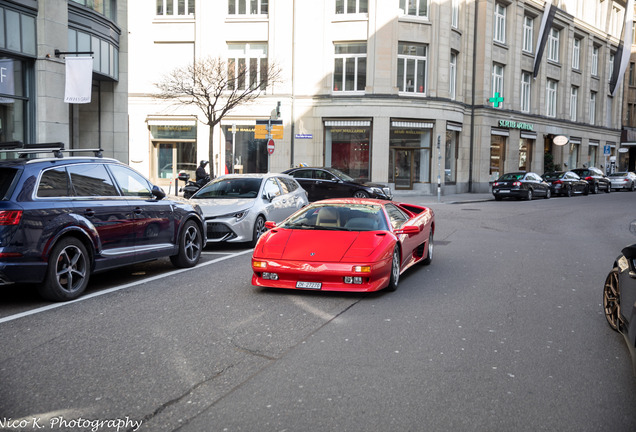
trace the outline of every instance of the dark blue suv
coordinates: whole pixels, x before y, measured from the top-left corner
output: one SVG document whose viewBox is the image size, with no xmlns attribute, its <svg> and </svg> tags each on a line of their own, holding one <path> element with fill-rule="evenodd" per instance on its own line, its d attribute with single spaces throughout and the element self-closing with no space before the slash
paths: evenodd
<svg viewBox="0 0 636 432">
<path fill-rule="evenodd" d="M 84 292 L 92 273 L 168 256 L 176 267 L 192 267 L 198 263 L 205 243 L 205 223 L 199 207 L 183 202 L 164 200 L 165 193 L 140 174 L 117 160 L 98 157 L 51 157 L 36 159 L 24 158 L 30 153 L 26 151 L 14 159 L 0 159 L 0 285 L 15 283 L 36 283 L 43 298 L 56 301 L 64 301 L 76 298 Z"/>
</svg>

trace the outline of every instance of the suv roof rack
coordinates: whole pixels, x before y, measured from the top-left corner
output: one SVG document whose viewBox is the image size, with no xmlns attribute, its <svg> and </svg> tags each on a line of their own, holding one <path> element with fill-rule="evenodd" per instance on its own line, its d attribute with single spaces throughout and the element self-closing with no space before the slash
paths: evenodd
<svg viewBox="0 0 636 432">
<path fill-rule="evenodd" d="M 38 143 L 24 144 L 19 141 L 13 141 L 0 143 L 0 153 L 17 153 L 19 158 L 25 158 L 29 155 L 40 153 L 52 152 L 56 158 L 63 158 L 63 153 L 90 152 L 94 152 L 95 157 L 103 158 L 103 149 L 99 148 L 95 149 L 65 149 L 63 142 L 51 143 Z"/>
</svg>

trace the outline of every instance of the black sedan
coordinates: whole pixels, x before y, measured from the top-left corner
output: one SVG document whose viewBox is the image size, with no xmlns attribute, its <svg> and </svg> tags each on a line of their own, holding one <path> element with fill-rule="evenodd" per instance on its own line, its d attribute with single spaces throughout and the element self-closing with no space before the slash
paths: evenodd
<svg viewBox="0 0 636 432">
<path fill-rule="evenodd" d="M 362 198 L 371 198 L 388 200 L 392 200 L 392 193 L 389 187 L 385 185 L 357 180 L 334 168 L 322 167 L 300 167 L 287 170 L 282 173 L 293 176 L 307 192 L 309 201 L 313 202 L 324 199 L 333 198 L 345 198 L 349 197 Z"/>
<path fill-rule="evenodd" d="M 619 332 L 624 336 L 631 354 L 634 371 L 636 375 L 636 243 L 622 249 L 622 254 L 617 257 L 610 272 L 607 277 L 604 285 L 603 294 L 603 306 L 606 319 L 612 329 Z"/>
<path fill-rule="evenodd" d="M 549 184 L 544 181 L 538 174 L 531 172 L 511 172 L 503 175 L 494 182 L 492 186 L 492 192 L 496 200 L 498 201 L 508 197 L 513 197 L 517 199 L 522 199 L 532 200 L 534 196 L 542 196 L 547 199 L 551 197 L 551 192 Z"/>
<path fill-rule="evenodd" d="M 573 172 L 586 181 L 587 181 L 590 186 L 590 191 L 596 195 L 601 189 L 607 192 L 607 193 L 611 192 L 611 183 L 608 177 L 606 177 L 600 169 L 593 167 L 583 168 L 572 169 L 572 173 Z"/>
<path fill-rule="evenodd" d="M 542 177 L 550 186 L 552 194 L 570 197 L 576 194 L 581 194 L 588 195 L 589 193 L 590 187 L 587 181 L 583 180 L 576 174 L 570 171 L 563 171 L 559 172 L 555 172 L 545 173 Z"/>
</svg>

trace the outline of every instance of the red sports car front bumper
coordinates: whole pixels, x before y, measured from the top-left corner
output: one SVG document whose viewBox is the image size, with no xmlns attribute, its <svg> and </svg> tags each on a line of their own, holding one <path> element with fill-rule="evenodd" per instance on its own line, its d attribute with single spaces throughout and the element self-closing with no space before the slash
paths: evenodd
<svg viewBox="0 0 636 432">
<path fill-rule="evenodd" d="M 375 291 L 385 288 L 389 282 L 391 266 L 391 258 L 373 263 L 333 263 L 307 262 L 283 260 L 272 260 L 252 258 L 252 268 L 254 272 L 252 279 L 252 285 L 259 286 L 277 288 L 332 291 L 365 292 Z M 345 277 L 361 277 L 363 283 L 345 283 Z M 370 267 L 368 272 L 354 272 L 354 267 Z M 314 288 L 299 286 L 299 282 L 303 285 L 308 282 L 320 284 Z M 263 273 L 275 274 L 277 279 L 267 279 L 263 277 Z"/>
</svg>

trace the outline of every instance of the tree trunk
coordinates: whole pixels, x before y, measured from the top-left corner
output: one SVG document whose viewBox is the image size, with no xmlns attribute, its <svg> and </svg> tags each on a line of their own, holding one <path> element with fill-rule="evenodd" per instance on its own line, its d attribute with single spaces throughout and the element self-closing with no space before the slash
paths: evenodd
<svg viewBox="0 0 636 432">
<path fill-rule="evenodd" d="M 215 172 L 217 170 L 215 170 L 217 162 L 214 157 L 213 141 L 213 134 L 214 126 L 210 124 L 209 129 L 209 150 L 208 148 L 209 156 L 209 162 L 210 178 L 213 179 L 216 177 Z M 218 175 L 221 175 L 220 171 Z"/>
</svg>

